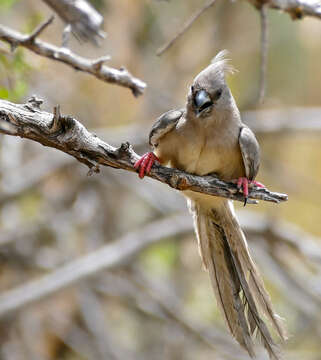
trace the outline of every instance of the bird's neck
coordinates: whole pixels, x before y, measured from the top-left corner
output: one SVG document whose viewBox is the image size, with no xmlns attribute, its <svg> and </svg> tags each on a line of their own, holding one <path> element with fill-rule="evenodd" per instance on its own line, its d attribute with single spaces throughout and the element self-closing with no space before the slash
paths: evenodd
<svg viewBox="0 0 321 360">
<path fill-rule="evenodd" d="M 188 111 L 186 115 L 187 122 L 189 122 L 195 126 L 201 128 L 206 131 L 212 128 L 221 129 L 227 129 L 231 127 L 241 127 L 242 123 L 239 111 L 236 106 L 232 106 L 225 109 L 216 109 L 214 107 L 210 116 L 201 118 L 196 116 L 192 110 Z"/>
</svg>

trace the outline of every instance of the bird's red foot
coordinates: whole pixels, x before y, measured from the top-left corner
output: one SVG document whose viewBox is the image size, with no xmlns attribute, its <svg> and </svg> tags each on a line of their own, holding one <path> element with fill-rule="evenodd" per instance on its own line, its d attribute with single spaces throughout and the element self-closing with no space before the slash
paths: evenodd
<svg viewBox="0 0 321 360">
<path fill-rule="evenodd" d="M 139 169 L 139 177 L 142 178 L 147 174 L 149 174 L 150 171 L 155 161 L 159 161 L 158 157 L 152 152 L 149 152 L 145 154 L 134 164 L 134 168 L 137 169 Z"/>
<path fill-rule="evenodd" d="M 253 180 L 249 180 L 245 177 L 241 177 L 236 180 L 233 180 L 233 182 L 237 184 L 237 187 L 239 190 L 242 189 L 243 194 L 245 198 L 244 202 L 244 206 L 246 205 L 249 193 L 249 188 L 250 188 L 254 185 L 261 188 L 265 188 L 265 186 L 261 183 Z"/>
</svg>

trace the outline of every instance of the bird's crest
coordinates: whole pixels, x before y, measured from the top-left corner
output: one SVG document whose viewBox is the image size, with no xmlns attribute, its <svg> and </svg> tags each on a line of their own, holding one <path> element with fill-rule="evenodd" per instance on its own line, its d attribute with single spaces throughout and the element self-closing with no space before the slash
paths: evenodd
<svg viewBox="0 0 321 360">
<path fill-rule="evenodd" d="M 229 74 L 233 74 L 238 71 L 230 64 L 230 59 L 228 58 L 227 57 L 229 53 L 228 50 L 224 49 L 226 50 L 222 50 L 212 59 L 211 63 L 217 71 L 222 72 L 225 74 L 223 75 Z"/>
</svg>

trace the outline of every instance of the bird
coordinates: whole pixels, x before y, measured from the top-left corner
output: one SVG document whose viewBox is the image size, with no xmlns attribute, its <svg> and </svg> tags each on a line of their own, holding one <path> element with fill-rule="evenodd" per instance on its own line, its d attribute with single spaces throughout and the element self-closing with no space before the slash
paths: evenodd
<svg viewBox="0 0 321 360">
<path fill-rule="evenodd" d="M 150 172 L 155 163 L 174 168 L 193 174 L 204 176 L 214 175 L 225 181 L 233 181 L 244 196 L 244 206 L 247 201 L 249 190 L 252 186 L 265 187 L 255 180 L 260 164 L 260 148 L 253 132 L 242 122 L 239 110 L 226 80 L 226 75 L 235 71 L 228 58 L 226 50 L 222 50 L 214 58 L 211 63 L 195 77 L 189 89 L 185 107 L 178 110 L 171 110 L 160 116 L 152 127 L 149 136 L 149 143 L 154 150 L 143 155 L 134 165 L 141 179 Z M 266 320 L 271 324 L 277 334 L 284 342 L 287 338 L 286 330 L 281 317 L 275 313 L 270 298 L 258 269 L 250 254 L 246 239 L 236 216 L 232 200 L 186 190 L 182 193 L 186 197 L 189 210 L 192 215 L 200 254 L 204 268 L 208 272 L 219 309 L 231 334 L 243 348 L 245 348 L 251 357 L 255 356 L 255 337 L 265 347 L 271 359 L 279 360 L 281 356 L 280 348 L 275 342 L 267 325 Z"/>
</svg>

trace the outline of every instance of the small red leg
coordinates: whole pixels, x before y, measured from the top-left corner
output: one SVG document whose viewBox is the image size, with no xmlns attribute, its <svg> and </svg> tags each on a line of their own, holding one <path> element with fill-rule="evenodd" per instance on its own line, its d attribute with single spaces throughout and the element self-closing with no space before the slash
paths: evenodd
<svg viewBox="0 0 321 360">
<path fill-rule="evenodd" d="M 134 167 L 136 169 L 138 169 L 139 168 L 141 164 L 144 159 L 144 157 L 143 155 L 140 159 L 135 162 Z"/>
<path fill-rule="evenodd" d="M 241 188 L 245 199 L 244 202 L 244 206 L 246 205 L 249 193 L 249 188 L 250 188 L 254 185 L 261 188 L 265 188 L 265 186 L 261 183 L 253 180 L 249 180 L 245 177 L 241 177 L 236 180 L 233 180 L 233 182 L 237 184 L 237 188 L 240 190 Z"/>
<path fill-rule="evenodd" d="M 137 169 L 139 169 L 139 177 L 142 178 L 147 174 L 149 174 L 150 171 L 155 161 L 159 161 L 159 160 L 155 154 L 151 152 L 149 152 L 145 154 L 134 164 L 134 168 Z"/>
<path fill-rule="evenodd" d="M 261 188 L 265 188 L 265 185 L 257 181 L 252 181 L 248 182 L 252 185 L 252 184 L 256 186 Z"/>
<path fill-rule="evenodd" d="M 237 188 L 240 189 L 241 189 L 243 181 L 243 179 L 241 176 L 237 181 Z"/>
</svg>

